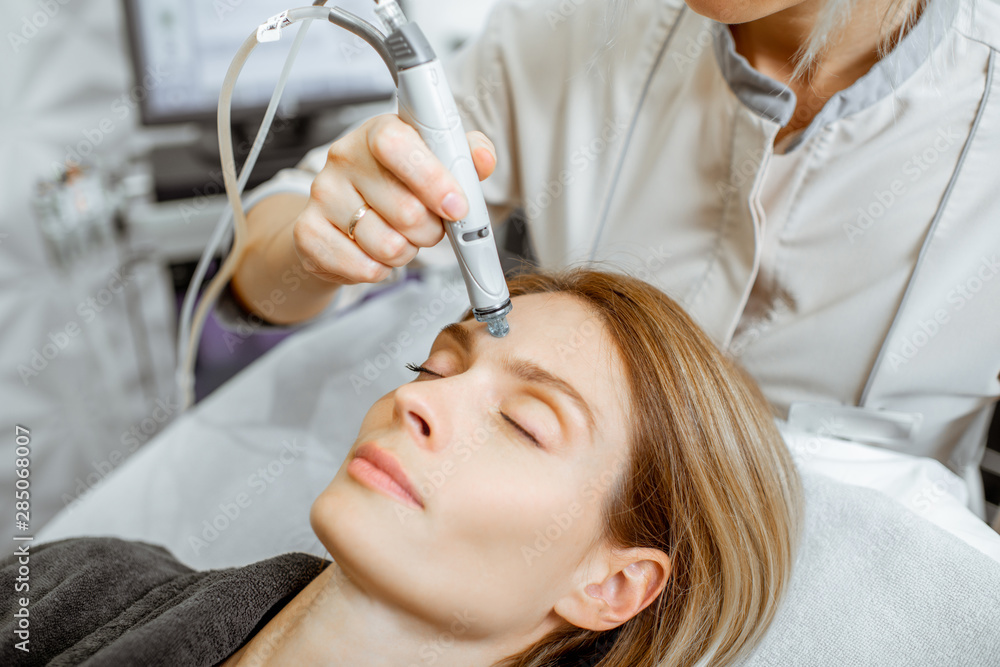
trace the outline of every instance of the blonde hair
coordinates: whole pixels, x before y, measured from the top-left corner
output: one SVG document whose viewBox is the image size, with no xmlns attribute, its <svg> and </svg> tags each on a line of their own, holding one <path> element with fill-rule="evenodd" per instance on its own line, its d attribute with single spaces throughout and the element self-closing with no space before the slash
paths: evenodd
<svg viewBox="0 0 1000 667">
<path fill-rule="evenodd" d="M 801 45 L 795 56 L 795 66 L 791 76 L 792 80 L 800 79 L 813 71 L 819 63 L 821 57 L 830 46 L 835 38 L 842 38 L 846 36 L 844 32 L 853 10 L 861 0 L 827 0 L 806 42 Z M 882 17 L 879 28 L 878 57 L 882 58 L 889 53 L 902 36 L 915 24 L 920 13 L 927 0 L 890 0 L 890 4 Z"/>
<path fill-rule="evenodd" d="M 808 39 L 794 56 L 794 68 L 791 76 L 792 80 L 800 79 L 813 71 L 819 63 L 821 57 L 830 46 L 835 38 L 841 38 L 854 8 L 861 0 L 827 0 Z M 878 46 L 879 59 L 887 55 L 898 41 L 916 22 L 922 9 L 929 0 L 893 0 L 882 18 L 880 29 L 881 37 Z M 611 0 L 605 16 L 605 30 L 607 35 L 604 46 L 593 57 L 591 66 L 603 52 L 614 44 L 623 19 L 628 8 L 629 0 Z"/>
<path fill-rule="evenodd" d="M 660 549 L 671 558 L 671 575 L 659 598 L 614 630 L 599 632 L 568 625 L 550 633 L 529 648 L 496 664 L 500 667 L 548 667 L 583 664 L 599 667 L 686 667 L 701 664 L 725 665 L 749 652 L 769 626 L 787 584 L 798 540 L 802 499 L 799 478 L 767 404 L 752 378 L 713 344 L 677 303 L 649 284 L 632 277 L 586 269 L 575 269 L 559 273 L 532 273 L 516 277 L 509 282 L 510 294 L 560 293 L 576 297 L 593 310 L 606 327 L 619 352 L 630 389 L 627 399 L 630 429 L 627 464 L 605 498 L 602 508 L 604 542 L 617 548 L 646 547 Z"/>
</svg>

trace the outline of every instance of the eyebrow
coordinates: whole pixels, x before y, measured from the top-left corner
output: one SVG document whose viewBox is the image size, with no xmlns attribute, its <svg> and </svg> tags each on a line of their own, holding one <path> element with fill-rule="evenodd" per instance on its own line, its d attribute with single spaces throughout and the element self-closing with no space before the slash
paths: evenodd
<svg viewBox="0 0 1000 667">
<path fill-rule="evenodd" d="M 591 430 L 596 430 L 596 421 L 588 403 L 572 385 L 533 362 L 523 359 L 505 356 L 502 363 L 505 370 L 512 375 L 524 381 L 535 384 L 540 384 L 554 389 L 569 397 L 585 417 Z M 476 344 L 473 335 L 459 323 L 451 323 L 443 328 L 440 333 L 450 336 L 466 354 L 471 352 Z"/>
</svg>

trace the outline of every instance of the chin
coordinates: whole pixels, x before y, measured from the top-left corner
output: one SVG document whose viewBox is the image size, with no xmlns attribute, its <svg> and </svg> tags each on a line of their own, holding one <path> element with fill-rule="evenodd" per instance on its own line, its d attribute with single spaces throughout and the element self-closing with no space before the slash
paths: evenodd
<svg viewBox="0 0 1000 667">
<path fill-rule="evenodd" d="M 401 524 L 393 513 L 394 501 L 372 494 L 366 489 L 353 489 L 350 484 L 335 479 L 310 506 L 309 519 L 313 531 L 347 580 L 366 595 L 382 600 L 394 606 L 418 611 L 419 615 L 429 618 L 439 615 L 442 602 L 441 582 L 427 575 L 428 569 L 419 567 L 427 562 L 413 555 L 410 524 Z M 422 583 L 413 581 L 418 572 L 426 578 Z M 451 617 L 444 617 L 443 622 L 450 622 Z"/>
<path fill-rule="evenodd" d="M 801 0 L 745 0 L 734 2 L 727 0 L 685 0 L 687 5 L 696 13 L 721 23 L 730 24 L 737 24 L 744 23 L 765 17 L 801 2 Z"/>
<path fill-rule="evenodd" d="M 331 524 L 336 517 L 332 514 L 337 510 L 327 501 L 328 487 L 315 499 L 310 508 L 309 517 L 309 521 L 313 532 L 328 552 L 332 555 L 331 546 Z"/>
<path fill-rule="evenodd" d="M 344 540 L 354 539 L 352 533 L 359 529 L 355 524 L 359 521 L 370 520 L 374 517 L 364 516 L 371 510 L 351 494 L 348 481 L 343 479 L 347 474 L 342 468 L 312 504 L 309 513 L 310 525 L 314 533 L 333 558 L 337 560 L 335 554 L 340 551 L 339 547 Z"/>
<path fill-rule="evenodd" d="M 310 525 L 314 533 L 336 562 L 338 554 L 345 555 L 345 551 L 358 550 L 362 552 L 381 549 L 394 540 L 401 540 L 414 517 L 408 516 L 408 521 L 402 522 L 397 513 L 401 506 L 393 500 L 364 487 L 350 478 L 345 469 L 346 463 L 312 504 L 309 513 Z"/>
</svg>

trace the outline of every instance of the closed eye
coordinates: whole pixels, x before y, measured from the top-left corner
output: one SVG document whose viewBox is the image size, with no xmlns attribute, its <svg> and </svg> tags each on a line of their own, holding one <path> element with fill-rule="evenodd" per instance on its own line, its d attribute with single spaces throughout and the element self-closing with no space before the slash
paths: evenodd
<svg viewBox="0 0 1000 667">
<path fill-rule="evenodd" d="M 540 442 L 529 432 L 507 415 L 501 411 L 499 415 L 509 423 L 521 434 L 532 442 L 537 447 L 541 448 Z"/>
<path fill-rule="evenodd" d="M 504 413 L 500 412 L 501 417 L 511 425 L 521 435 L 526 438 L 538 448 L 542 448 L 541 443 L 528 431 L 510 417 Z M 445 377 L 440 374 L 430 370 L 423 366 L 412 363 L 408 363 L 404 366 L 409 370 L 418 373 L 425 373 L 437 377 Z"/>
<path fill-rule="evenodd" d="M 418 365 L 413 363 L 406 363 L 405 366 L 408 370 L 418 373 L 425 373 L 434 376 L 439 377 L 443 377 L 443 376 L 430 370 L 423 366 Z"/>
</svg>

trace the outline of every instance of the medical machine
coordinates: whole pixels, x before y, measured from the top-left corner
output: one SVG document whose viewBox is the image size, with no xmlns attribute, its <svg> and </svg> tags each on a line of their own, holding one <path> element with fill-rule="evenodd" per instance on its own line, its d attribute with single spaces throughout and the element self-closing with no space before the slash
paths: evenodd
<svg viewBox="0 0 1000 667">
<path fill-rule="evenodd" d="M 133 95 L 145 126 L 191 122 L 215 123 L 220 89 L 233 56 L 252 29 L 283 5 L 272 0 L 249 0 L 209 2 L 194 0 L 125 0 L 125 6 L 134 82 L 145 89 Z M 378 56 L 359 38 L 345 30 L 312 31 L 303 41 L 296 67 L 289 76 L 281 100 L 281 110 L 293 111 L 298 118 L 338 106 L 391 98 L 394 91 L 393 79 Z M 234 93 L 231 116 L 235 122 L 253 121 L 255 130 L 269 101 L 286 56 L 282 47 L 256 50 Z M 373 0 L 337 0 L 337 5 L 369 21 L 376 20 Z"/>
<path fill-rule="evenodd" d="M 396 0 L 375 0 L 375 12 L 387 31 L 340 7 L 324 8 L 325 0 L 316 0 L 313 6 L 287 10 L 260 25 L 241 46 L 227 72 L 218 103 L 219 144 L 226 190 L 231 209 L 223 216 L 196 269 L 182 309 L 178 355 L 180 361 L 178 380 L 184 406 L 192 402 L 194 357 L 201 331 L 208 309 L 232 275 L 245 247 L 246 220 L 241 196 L 275 114 L 292 65 L 304 39 L 309 21 L 322 18 L 347 30 L 371 45 L 387 66 L 397 88 L 399 116 L 415 128 L 434 153 L 459 181 L 469 203 L 469 215 L 460 221 L 445 221 L 446 233 L 456 253 L 476 320 L 485 323 L 491 336 L 504 337 L 508 331 L 506 316 L 511 311 L 511 302 L 481 188 L 461 120 L 439 60 L 417 25 L 407 21 Z M 298 31 L 254 142 L 237 180 L 231 129 L 231 109 L 236 80 L 251 53 L 261 43 L 279 40 L 283 29 L 297 21 L 306 21 Z M 192 319 L 195 301 L 207 268 L 228 230 L 229 215 L 233 216 L 233 242 L 230 254 L 208 287 Z"/>
<path fill-rule="evenodd" d="M 69 163 L 57 178 L 39 181 L 32 201 L 41 233 L 54 266 L 65 270 L 78 258 L 88 255 L 100 247 L 112 247 L 115 242 L 115 231 L 114 227 L 116 198 L 107 186 L 98 170 L 88 165 Z"/>
<path fill-rule="evenodd" d="M 249 0 L 206 2 L 195 0 L 123 0 L 134 86 L 113 103 L 115 119 L 134 112 L 149 129 L 165 126 L 143 159 L 151 175 L 155 202 L 177 201 L 223 192 L 215 124 L 220 89 L 233 56 L 248 35 L 263 19 L 288 5 L 280 0 Z M 246 188 L 252 188 L 272 177 L 280 169 L 294 166 L 309 149 L 324 142 L 350 120 L 348 105 L 389 102 L 395 92 L 394 80 L 379 57 L 362 38 L 343 30 L 313 30 L 301 43 L 295 67 L 287 79 L 277 115 Z M 237 164 L 245 160 L 289 51 L 286 43 L 256 50 L 233 93 L 231 114 Z M 377 21 L 373 0 L 337 0 L 337 5 L 370 21 Z"/>
</svg>

